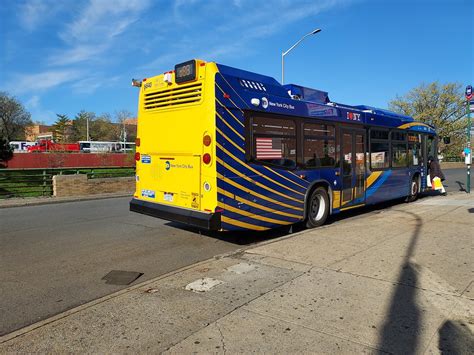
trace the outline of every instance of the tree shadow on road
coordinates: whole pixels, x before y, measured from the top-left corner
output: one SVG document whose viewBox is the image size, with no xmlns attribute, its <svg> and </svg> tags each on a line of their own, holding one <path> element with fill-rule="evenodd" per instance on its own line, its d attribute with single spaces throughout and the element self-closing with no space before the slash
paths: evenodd
<svg viewBox="0 0 474 355">
<path fill-rule="evenodd" d="M 442 355 L 443 354 L 467 354 L 472 353 L 474 346 L 474 338 L 472 333 L 464 322 L 447 320 L 443 324 L 439 331 L 439 338 L 438 347 Z"/>
</svg>

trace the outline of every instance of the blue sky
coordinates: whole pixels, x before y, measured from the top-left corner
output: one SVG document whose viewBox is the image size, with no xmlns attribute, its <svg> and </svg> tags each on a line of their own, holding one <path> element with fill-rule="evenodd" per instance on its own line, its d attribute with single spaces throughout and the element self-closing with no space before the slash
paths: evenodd
<svg viewBox="0 0 474 355">
<path fill-rule="evenodd" d="M 279 80 L 281 75 L 281 51 L 287 49 L 303 35 L 315 28 L 321 28 L 323 32 L 308 38 L 285 58 L 285 81 L 328 91 L 333 101 L 351 104 L 364 104 L 385 108 L 390 100 L 423 82 L 459 82 L 464 86 L 469 83 L 474 84 L 473 67 L 474 2 L 470 0 L 353 0 L 272 1 L 238 0 L 231 1 L 166 0 L 2 0 L 0 7 L 0 90 L 16 96 L 32 114 L 33 120 L 53 123 L 57 113 L 65 113 L 72 117 L 82 109 L 100 114 L 124 109 L 136 114 L 138 91 L 130 86 L 130 79 L 151 76 L 172 69 L 174 64 L 195 58 L 213 61 L 272 76 Z"/>
</svg>

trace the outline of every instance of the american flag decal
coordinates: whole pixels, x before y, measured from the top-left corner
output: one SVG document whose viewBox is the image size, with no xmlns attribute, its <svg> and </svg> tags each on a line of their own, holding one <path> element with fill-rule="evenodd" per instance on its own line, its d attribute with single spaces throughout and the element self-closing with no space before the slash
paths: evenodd
<svg viewBox="0 0 474 355">
<path fill-rule="evenodd" d="M 266 138 L 256 137 L 256 159 L 282 159 L 282 147 L 281 138 Z"/>
</svg>

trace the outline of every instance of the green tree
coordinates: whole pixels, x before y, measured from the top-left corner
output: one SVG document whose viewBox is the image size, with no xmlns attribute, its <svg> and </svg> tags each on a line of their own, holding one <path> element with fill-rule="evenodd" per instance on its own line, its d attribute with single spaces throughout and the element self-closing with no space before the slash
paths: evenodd
<svg viewBox="0 0 474 355">
<path fill-rule="evenodd" d="M 64 114 L 55 114 L 57 115 L 57 119 L 53 126 L 53 133 L 56 141 L 59 142 L 64 142 L 68 141 L 69 135 L 71 128 L 71 124 L 70 120 L 68 116 Z"/>
<path fill-rule="evenodd" d="M 91 112 L 86 112 L 85 110 L 81 110 L 75 117 L 72 123 L 72 130 L 70 140 L 73 141 L 88 140 L 87 133 L 87 126 L 89 123 L 89 136 L 91 136 L 91 131 L 92 124 L 95 119 L 95 114 Z"/>
<path fill-rule="evenodd" d="M 13 150 L 6 139 L 0 138 L 0 165 L 5 165 L 5 163 L 13 157 Z"/>
<path fill-rule="evenodd" d="M 389 108 L 394 111 L 402 114 L 411 116 L 420 121 L 435 126 L 440 137 L 451 137 L 451 144 L 445 145 L 440 138 L 439 148 L 445 157 L 459 157 L 465 143 L 467 120 L 465 116 L 465 103 L 461 84 L 457 83 L 453 83 L 441 84 L 437 82 L 427 84 L 423 84 L 411 90 L 403 96 L 398 96 L 389 103 Z"/>
<path fill-rule="evenodd" d="M 90 134 L 92 140 L 99 141 L 116 141 L 116 129 L 111 121 L 111 117 L 109 113 L 104 113 L 96 118 L 93 123 L 91 127 L 92 128 Z"/>
<path fill-rule="evenodd" d="M 26 111 L 23 105 L 14 97 L 9 95 L 5 92 L 0 92 L 0 138 L 6 139 L 8 142 L 14 140 L 25 140 L 25 129 L 32 124 L 30 113 Z"/>
</svg>

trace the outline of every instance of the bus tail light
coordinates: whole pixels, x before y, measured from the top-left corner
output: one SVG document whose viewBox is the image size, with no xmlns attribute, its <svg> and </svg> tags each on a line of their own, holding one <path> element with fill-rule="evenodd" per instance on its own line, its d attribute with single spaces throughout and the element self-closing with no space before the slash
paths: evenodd
<svg viewBox="0 0 474 355">
<path fill-rule="evenodd" d="M 140 153 L 138 152 L 136 152 L 134 158 L 135 156 L 135 161 L 140 161 Z"/>
<path fill-rule="evenodd" d="M 209 153 L 205 153 L 203 156 L 203 161 L 206 165 L 210 163 L 211 161 L 211 155 Z"/>
<path fill-rule="evenodd" d="M 140 147 L 140 142 L 141 144 L 140 139 L 141 138 L 136 138 L 135 141 L 136 147 Z"/>
<path fill-rule="evenodd" d="M 211 143 L 211 139 L 210 135 L 205 135 L 203 138 L 203 142 L 204 146 L 208 147 Z"/>
<path fill-rule="evenodd" d="M 224 212 L 224 209 L 220 207 L 215 207 L 215 211 L 216 213 L 220 213 Z"/>
</svg>

